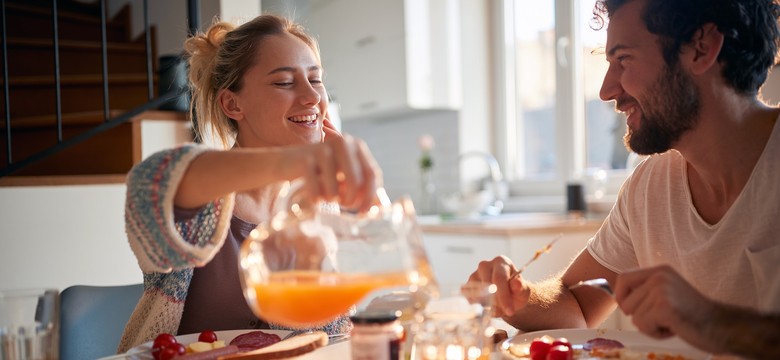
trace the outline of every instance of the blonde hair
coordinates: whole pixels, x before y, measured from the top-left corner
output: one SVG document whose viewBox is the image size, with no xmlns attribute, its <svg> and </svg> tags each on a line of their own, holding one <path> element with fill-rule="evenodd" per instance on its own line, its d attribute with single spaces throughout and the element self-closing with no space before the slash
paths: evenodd
<svg viewBox="0 0 780 360">
<path fill-rule="evenodd" d="M 204 33 L 199 33 L 187 39 L 184 44 L 185 53 L 189 60 L 189 82 L 192 95 L 190 106 L 190 116 L 196 124 L 196 132 L 201 140 L 205 142 L 221 143 L 224 148 L 230 148 L 235 142 L 237 134 L 237 123 L 225 115 L 219 105 L 217 97 L 222 89 L 227 89 L 237 93 L 243 86 L 242 80 L 245 73 L 255 62 L 256 48 L 266 36 L 288 33 L 297 37 L 303 41 L 313 50 L 318 61 L 320 60 L 317 42 L 305 32 L 303 27 L 286 18 L 274 15 L 266 14 L 257 17 L 237 27 L 231 23 L 217 21 Z"/>
</svg>

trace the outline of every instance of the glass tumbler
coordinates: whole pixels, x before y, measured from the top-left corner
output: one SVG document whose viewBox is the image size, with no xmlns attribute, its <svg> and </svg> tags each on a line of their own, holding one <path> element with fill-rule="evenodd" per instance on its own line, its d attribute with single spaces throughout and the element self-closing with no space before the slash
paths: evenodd
<svg viewBox="0 0 780 360">
<path fill-rule="evenodd" d="M 18 290 L 0 290 L 0 360 L 42 360 L 59 359 L 59 294 L 57 290 L 49 289 L 22 289 Z"/>
<path fill-rule="evenodd" d="M 496 286 L 488 283 L 468 283 L 462 286 L 459 293 L 442 297 L 429 302 L 423 313 L 423 318 L 415 334 L 413 345 L 413 359 L 418 360 L 445 360 L 456 359 L 483 360 L 489 358 L 493 346 L 492 337 L 495 330 L 491 325 L 493 300 Z"/>
</svg>

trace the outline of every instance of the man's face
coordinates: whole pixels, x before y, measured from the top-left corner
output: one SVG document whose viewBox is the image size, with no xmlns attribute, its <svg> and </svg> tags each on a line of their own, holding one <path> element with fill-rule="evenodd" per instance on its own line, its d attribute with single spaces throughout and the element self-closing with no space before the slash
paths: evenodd
<svg viewBox="0 0 780 360">
<path fill-rule="evenodd" d="M 699 93 L 693 79 L 678 65 L 668 66 L 664 60 L 658 37 L 648 31 L 641 16 L 645 2 L 641 0 L 628 2 L 612 14 L 609 24 L 606 50 L 609 67 L 601 88 L 600 97 L 605 101 L 615 100 L 617 111 L 625 113 L 627 117 L 627 133 L 624 140 L 627 146 L 633 151 L 639 154 L 652 154 L 666 151 L 673 147 L 685 132 L 695 126 L 699 113 Z"/>
<path fill-rule="evenodd" d="M 638 154 L 645 155 L 664 152 L 671 149 L 684 133 L 695 126 L 699 119 L 700 99 L 699 92 L 689 75 L 684 72 L 678 65 L 666 68 L 659 76 L 657 82 L 649 88 L 644 97 L 640 97 L 638 102 L 642 110 L 642 118 L 637 128 L 628 127 L 624 137 L 624 141 L 627 147 Z M 617 106 L 619 109 L 621 99 L 617 99 Z"/>
</svg>

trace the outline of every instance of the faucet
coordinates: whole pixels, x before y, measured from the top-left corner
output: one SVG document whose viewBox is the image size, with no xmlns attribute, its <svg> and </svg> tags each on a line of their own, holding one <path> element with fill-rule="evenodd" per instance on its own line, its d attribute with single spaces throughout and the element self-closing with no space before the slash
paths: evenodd
<svg viewBox="0 0 780 360">
<path fill-rule="evenodd" d="M 461 154 L 458 159 L 459 165 L 465 158 L 476 157 L 483 159 L 489 167 L 490 171 L 490 177 L 492 185 L 493 197 L 493 201 L 480 211 L 486 215 L 496 216 L 500 214 L 504 207 L 502 185 L 503 177 L 498 161 L 493 155 L 488 152 L 478 151 L 470 151 Z"/>
</svg>

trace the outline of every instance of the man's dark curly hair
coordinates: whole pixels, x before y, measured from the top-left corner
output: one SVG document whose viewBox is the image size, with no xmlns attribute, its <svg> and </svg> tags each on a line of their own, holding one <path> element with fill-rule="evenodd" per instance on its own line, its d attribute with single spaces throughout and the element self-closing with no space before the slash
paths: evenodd
<svg viewBox="0 0 780 360">
<path fill-rule="evenodd" d="M 723 75 L 727 82 L 739 93 L 747 95 L 755 95 L 768 76 L 768 71 L 776 62 L 780 33 L 777 20 L 780 15 L 780 5 L 774 0 L 647 0 L 642 17 L 649 31 L 660 36 L 663 53 L 666 63 L 670 66 L 676 64 L 682 46 L 691 42 L 699 29 L 707 23 L 713 23 L 724 36 L 723 47 L 717 59 L 723 66 Z M 609 17 L 623 5 L 633 0 L 598 0 L 593 11 L 596 28 L 602 28 L 606 22 L 605 17 Z"/>
</svg>

